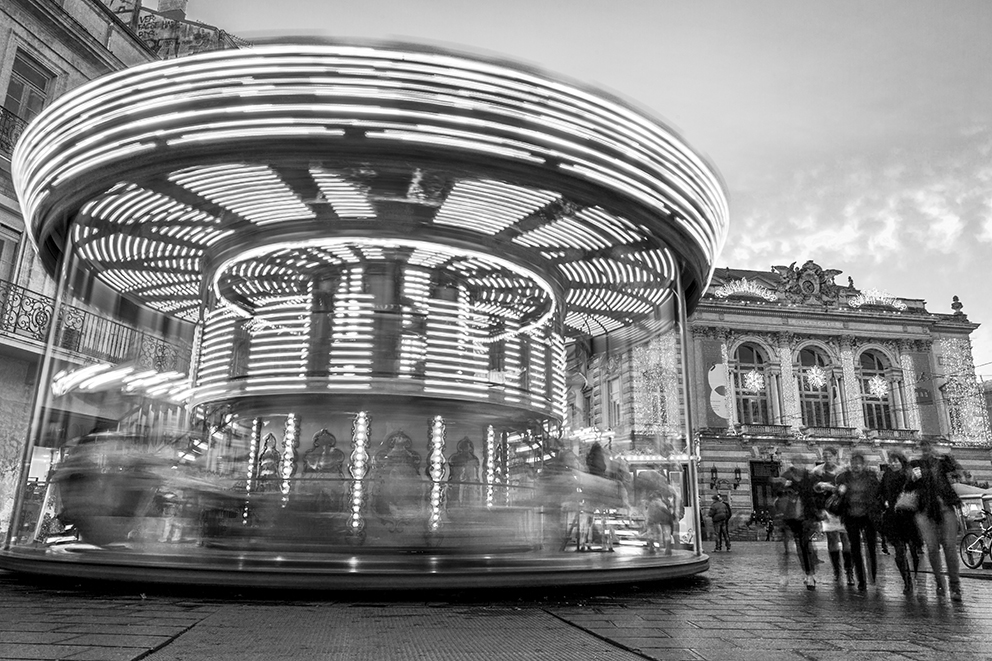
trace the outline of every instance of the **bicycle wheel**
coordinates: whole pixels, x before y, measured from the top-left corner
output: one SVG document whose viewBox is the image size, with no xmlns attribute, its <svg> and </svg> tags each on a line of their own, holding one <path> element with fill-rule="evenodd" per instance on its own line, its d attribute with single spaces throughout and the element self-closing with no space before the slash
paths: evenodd
<svg viewBox="0 0 992 661">
<path fill-rule="evenodd" d="M 972 532 L 967 532 L 962 539 L 959 548 L 962 561 L 966 567 L 974 569 L 981 566 L 986 551 L 983 536 Z"/>
</svg>

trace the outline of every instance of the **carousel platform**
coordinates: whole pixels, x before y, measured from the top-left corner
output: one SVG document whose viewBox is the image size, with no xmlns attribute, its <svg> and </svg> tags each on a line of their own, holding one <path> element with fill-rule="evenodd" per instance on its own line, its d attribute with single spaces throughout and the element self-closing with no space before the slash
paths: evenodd
<svg viewBox="0 0 992 661">
<path fill-rule="evenodd" d="M 352 554 L 274 554 L 228 552 L 181 544 L 166 552 L 137 554 L 126 546 L 103 548 L 81 543 L 71 543 L 42 550 L 19 547 L 0 553 L 0 568 L 38 576 L 161 584 L 348 591 L 536 587 L 621 584 L 668 580 L 704 572 L 709 568 L 709 556 L 678 548 L 669 555 L 645 553 L 643 549 L 617 546 L 613 552 L 526 552 L 500 555 L 480 553 L 476 554 L 429 553 L 420 551 Z"/>
</svg>

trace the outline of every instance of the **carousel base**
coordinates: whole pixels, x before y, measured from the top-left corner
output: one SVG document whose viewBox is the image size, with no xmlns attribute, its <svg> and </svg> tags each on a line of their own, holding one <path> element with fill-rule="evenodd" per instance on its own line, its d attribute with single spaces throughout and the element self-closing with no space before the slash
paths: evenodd
<svg viewBox="0 0 992 661">
<path fill-rule="evenodd" d="M 708 570 L 709 556 L 678 549 L 670 555 L 646 555 L 640 550 L 618 548 L 615 552 L 518 553 L 513 555 L 420 553 L 369 555 L 291 553 L 278 555 L 216 551 L 193 546 L 160 553 L 136 553 L 126 547 L 109 548 L 77 543 L 43 549 L 15 548 L 0 552 L 0 568 L 38 577 L 68 577 L 79 580 L 99 580 L 166 585 L 356 591 L 491 588 L 569 587 L 639 583 L 686 577 Z"/>
</svg>

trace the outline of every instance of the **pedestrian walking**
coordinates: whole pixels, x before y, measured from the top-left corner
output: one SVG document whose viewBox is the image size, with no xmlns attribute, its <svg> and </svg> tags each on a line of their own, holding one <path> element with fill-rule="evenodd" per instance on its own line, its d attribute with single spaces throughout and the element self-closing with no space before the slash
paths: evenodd
<svg viewBox="0 0 992 661">
<path fill-rule="evenodd" d="M 833 571 L 835 582 L 841 583 L 842 559 L 847 585 L 855 585 L 850 544 L 846 530 L 837 511 L 831 512 L 826 506 L 836 489 L 836 477 L 844 469 L 838 462 L 838 449 L 827 446 L 822 451 L 823 462 L 814 468 L 813 475 L 817 482 L 815 489 L 820 495 L 818 499 L 822 531 L 826 537 L 828 553 Z"/>
<path fill-rule="evenodd" d="M 879 516 L 879 500 L 880 486 L 878 478 L 874 471 L 867 468 L 865 456 L 859 451 L 855 451 L 851 456 L 849 469 L 837 475 L 837 493 L 841 496 L 840 515 L 845 527 L 850 544 L 852 560 L 857 580 L 857 589 L 864 592 L 867 588 L 866 580 L 874 585 L 877 572 L 877 557 L 876 552 L 877 536 L 875 523 Z"/>
<path fill-rule="evenodd" d="M 790 458 L 791 463 L 778 480 L 782 486 L 784 503 L 783 520 L 795 541 L 797 552 L 804 575 L 804 584 L 808 590 L 814 590 L 816 586 L 816 563 L 811 538 L 818 528 L 819 514 L 816 494 L 814 490 L 815 479 L 805 464 L 805 458 L 797 454 Z M 787 555 L 783 554 L 783 569 L 787 571 Z"/>
<path fill-rule="evenodd" d="M 679 503 L 676 491 L 670 484 L 666 476 L 660 474 L 651 491 L 647 493 L 643 507 L 646 515 L 647 548 L 650 553 L 657 553 L 660 549 L 667 555 L 672 555 L 675 514 Z"/>
<path fill-rule="evenodd" d="M 881 527 L 893 548 L 896 565 L 904 582 L 904 594 L 909 595 L 913 590 L 913 579 L 918 568 L 920 551 L 922 544 L 915 520 L 915 510 L 910 509 L 906 502 L 900 503 L 900 498 L 905 491 L 907 483 L 911 480 L 911 468 L 908 458 L 901 451 L 896 450 L 888 452 L 888 469 L 882 474 L 880 496 L 883 511 Z M 912 557 L 912 567 L 907 556 L 907 549 Z"/>
<path fill-rule="evenodd" d="M 962 601 L 957 547 L 958 521 L 955 510 L 962 502 L 952 487 L 950 477 L 961 469 L 957 462 L 950 454 L 940 455 L 936 454 L 931 443 L 925 440 L 920 443 L 921 458 L 911 461 L 912 477 L 907 488 L 916 492 L 918 508 L 915 518 L 920 535 L 927 548 L 927 554 L 934 576 L 938 595 L 945 594 L 945 585 L 941 570 L 941 548 L 947 565 L 947 581 L 952 601 Z"/>
<path fill-rule="evenodd" d="M 708 513 L 713 523 L 715 534 L 715 538 L 716 545 L 714 551 L 721 551 L 724 541 L 728 552 L 732 549 L 729 536 L 729 521 L 732 514 L 731 509 L 728 503 L 721 499 L 719 495 L 714 494 L 711 499 L 713 500 Z"/>
</svg>

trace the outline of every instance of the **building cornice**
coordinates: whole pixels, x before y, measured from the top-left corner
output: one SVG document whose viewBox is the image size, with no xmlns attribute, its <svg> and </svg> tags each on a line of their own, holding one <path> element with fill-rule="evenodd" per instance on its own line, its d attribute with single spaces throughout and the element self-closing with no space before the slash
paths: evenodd
<svg viewBox="0 0 992 661">
<path fill-rule="evenodd" d="M 901 322 L 908 319 L 917 320 L 925 319 L 930 320 L 953 317 L 953 315 L 944 315 L 927 312 L 904 311 L 870 308 L 850 308 L 843 306 L 817 306 L 790 304 L 786 302 L 769 302 L 757 300 L 727 299 L 719 299 L 708 295 L 701 299 L 694 315 L 704 313 L 709 310 L 724 312 L 730 310 L 741 313 L 759 315 L 798 316 L 814 316 L 819 317 L 842 316 L 849 319 L 868 319 L 876 321 Z"/>
</svg>

